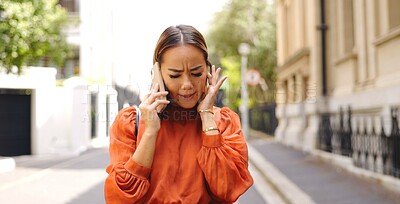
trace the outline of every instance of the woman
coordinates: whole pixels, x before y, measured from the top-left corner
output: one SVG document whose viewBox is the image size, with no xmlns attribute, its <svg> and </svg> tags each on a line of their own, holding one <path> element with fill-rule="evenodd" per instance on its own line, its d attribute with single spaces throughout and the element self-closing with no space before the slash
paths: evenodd
<svg viewBox="0 0 400 204">
<path fill-rule="evenodd" d="M 221 69 L 211 65 L 209 61 L 206 43 L 201 33 L 191 26 L 180 25 L 169 27 L 161 34 L 154 53 L 153 63 L 159 63 L 162 77 L 167 91 L 161 91 L 158 83 L 153 85 L 150 92 L 143 100 L 139 107 L 141 113 L 138 132 L 135 127 L 137 114 L 135 107 L 129 107 L 121 110 L 116 117 L 110 131 L 110 163 L 106 170 L 109 174 L 105 183 L 105 198 L 107 203 L 233 203 L 253 184 L 253 180 L 248 170 L 248 156 L 246 143 L 241 129 L 238 115 L 227 107 L 219 108 L 214 106 L 214 100 L 220 87 L 227 77 L 219 77 Z M 160 114 L 156 109 L 166 104 L 165 108 Z"/>
</svg>

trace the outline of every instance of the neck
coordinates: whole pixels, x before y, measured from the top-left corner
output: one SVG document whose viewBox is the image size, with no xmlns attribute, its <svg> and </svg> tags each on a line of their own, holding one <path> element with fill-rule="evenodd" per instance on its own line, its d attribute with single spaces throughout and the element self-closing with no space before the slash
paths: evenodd
<svg viewBox="0 0 400 204">
<path fill-rule="evenodd" d="M 165 120 L 183 121 L 192 120 L 196 120 L 200 118 L 198 113 L 197 110 L 197 106 L 194 107 L 189 109 L 183 108 L 175 104 L 171 104 L 166 107 L 166 108 L 161 114 L 161 118 Z"/>
</svg>

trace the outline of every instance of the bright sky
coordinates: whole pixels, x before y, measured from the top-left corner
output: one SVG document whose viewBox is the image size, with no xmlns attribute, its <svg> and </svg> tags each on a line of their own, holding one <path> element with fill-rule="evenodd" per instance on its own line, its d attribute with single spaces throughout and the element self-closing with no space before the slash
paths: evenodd
<svg viewBox="0 0 400 204">
<path fill-rule="evenodd" d="M 207 30 L 214 13 L 220 11 L 224 5 L 229 1 L 227 0 L 206 0 L 200 1 L 196 0 L 176 0 L 158 1 L 154 0 L 140 1 L 128 1 L 122 0 L 124 3 L 112 5 L 115 7 L 114 19 L 116 38 L 116 49 L 119 53 L 116 60 L 117 62 L 118 74 L 117 78 L 124 82 L 128 76 L 126 72 L 131 72 L 131 80 L 139 83 L 141 87 L 146 89 L 149 83 L 150 77 L 150 71 L 152 64 L 153 51 L 158 38 L 164 29 L 171 25 L 184 24 L 192 25 L 204 34 Z"/>
</svg>

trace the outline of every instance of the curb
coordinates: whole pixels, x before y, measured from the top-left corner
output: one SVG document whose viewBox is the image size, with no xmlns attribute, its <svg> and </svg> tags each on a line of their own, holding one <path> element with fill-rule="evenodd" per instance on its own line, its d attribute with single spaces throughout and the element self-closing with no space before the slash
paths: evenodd
<svg viewBox="0 0 400 204">
<path fill-rule="evenodd" d="M 11 171 L 15 169 L 16 163 L 15 165 L 15 160 L 13 158 L 5 157 L 0 157 L 0 174 L 3 173 Z"/>
<path fill-rule="evenodd" d="M 266 203 L 273 204 L 286 204 L 289 202 L 288 201 L 284 199 L 280 192 L 276 191 L 278 190 L 268 182 L 263 173 L 254 166 L 252 162 L 249 162 L 249 166 L 248 167 L 254 181 L 254 185 L 253 183 L 255 189 Z"/>
<path fill-rule="evenodd" d="M 248 144 L 248 153 L 250 161 L 254 164 L 254 167 L 264 174 L 265 177 L 268 181 L 278 192 L 283 198 L 283 199 L 289 203 L 316 204 L 309 195 L 304 192 L 295 184 L 282 173 L 272 164 L 265 159 L 252 145 Z"/>
<path fill-rule="evenodd" d="M 386 175 L 369 170 L 360 168 L 355 166 L 354 165 L 351 158 L 343 156 L 322 151 L 323 150 L 312 150 L 307 152 L 325 162 L 341 168 L 354 175 L 362 179 L 366 179 L 377 184 L 382 186 L 391 191 L 395 193 L 400 194 L 400 179 L 395 178 L 391 176 Z"/>
</svg>

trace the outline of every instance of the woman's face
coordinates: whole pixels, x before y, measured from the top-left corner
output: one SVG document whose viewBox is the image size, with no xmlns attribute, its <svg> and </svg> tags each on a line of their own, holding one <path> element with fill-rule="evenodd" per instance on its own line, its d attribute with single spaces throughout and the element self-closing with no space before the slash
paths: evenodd
<svg viewBox="0 0 400 204">
<path fill-rule="evenodd" d="M 175 47 L 166 50 L 163 56 L 161 65 L 161 71 L 164 82 L 169 92 L 169 97 L 174 100 L 172 101 L 185 109 L 193 108 L 202 96 L 205 91 L 207 72 L 208 69 L 203 54 L 201 50 L 191 45 L 185 45 L 181 46 Z"/>
</svg>

